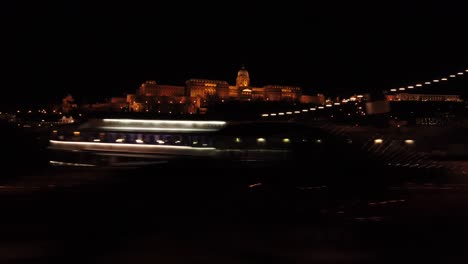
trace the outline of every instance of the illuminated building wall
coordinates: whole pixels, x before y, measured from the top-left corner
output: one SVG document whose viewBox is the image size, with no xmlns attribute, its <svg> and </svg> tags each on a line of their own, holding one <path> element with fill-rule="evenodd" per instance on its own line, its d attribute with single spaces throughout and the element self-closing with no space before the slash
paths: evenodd
<svg viewBox="0 0 468 264">
<path fill-rule="evenodd" d="M 184 96 L 185 94 L 185 86 L 163 85 L 157 84 L 156 81 L 147 81 L 141 85 L 138 91 L 138 95 L 143 96 Z"/>
<path fill-rule="evenodd" d="M 273 85 L 269 85 L 264 87 L 264 97 L 270 101 L 280 101 L 282 97 L 281 88 L 277 87 Z"/>
<path fill-rule="evenodd" d="M 260 88 L 252 87 L 252 91 L 251 95 L 253 100 L 260 100 L 264 99 L 265 95 L 265 90 L 264 88 Z"/>
<path fill-rule="evenodd" d="M 239 90 L 237 86 L 229 86 L 229 98 L 233 99 L 237 99 L 239 96 Z"/>
<path fill-rule="evenodd" d="M 452 102 L 460 102 L 462 101 L 459 95 L 453 95 L 431 94 L 419 94 L 401 93 L 397 93 L 399 94 L 395 94 L 387 95 L 387 100 L 390 101 L 430 101 L 445 102 L 443 101 Z"/>
<path fill-rule="evenodd" d="M 264 86 L 264 95 L 265 99 L 267 99 L 271 101 L 278 101 L 282 100 L 289 101 L 299 101 L 302 94 L 302 89 L 299 87 L 288 86 L 276 85 L 266 85 L 268 86 Z"/>
<path fill-rule="evenodd" d="M 140 112 L 153 112 L 169 114 L 197 113 L 197 111 L 200 107 L 200 98 L 184 96 L 152 96 L 150 97 L 138 97 L 133 103 L 129 103 L 129 111 Z"/>
<path fill-rule="evenodd" d="M 302 95 L 302 90 L 300 87 L 284 86 L 280 86 L 281 92 L 281 99 L 284 100 L 295 101 L 299 101 Z"/>
<path fill-rule="evenodd" d="M 240 91 L 240 95 L 238 99 L 244 101 L 251 100 L 252 98 L 252 89 L 249 87 L 242 87 L 242 89 Z"/>
<path fill-rule="evenodd" d="M 191 79 L 186 82 L 186 88 L 187 94 L 191 97 L 199 97 L 204 99 L 215 98 L 220 98 L 227 99 L 229 96 L 229 84 L 225 81 L 214 80 L 198 79 Z"/>
<path fill-rule="evenodd" d="M 325 101 L 325 96 L 322 94 L 318 94 L 314 96 L 310 95 L 301 95 L 301 97 L 300 102 L 305 104 L 309 104 L 324 105 L 326 100 Z"/>
</svg>

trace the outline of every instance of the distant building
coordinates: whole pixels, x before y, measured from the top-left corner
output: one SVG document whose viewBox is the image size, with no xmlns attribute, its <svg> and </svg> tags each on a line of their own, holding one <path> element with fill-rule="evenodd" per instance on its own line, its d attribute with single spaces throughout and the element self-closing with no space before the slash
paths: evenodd
<svg viewBox="0 0 468 264">
<path fill-rule="evenodd" d="M 387 100 L 390 101 L 425 101 L 446 102 L 462 102 L 462 100 L 459 95 L 454 95 L 432 94 L 418 94 L 402 93 L 399 93 L 395 94 L 391 94 L 387 95 Z"/>
<path fill-rule="evenodd" d="M 301 103 L 305 104 L 309 104 L 324 105 L 326 100 L 325 101 L 325 96 L 322 94 L 318 94 L 316 95 L 302 95 L 300 101 Z"/>
<path fill-rule="evenodd" d="M 147 81 L 141 85 L 135 94 L 128 94 L 126 99 L 129 111 L 143 112 L 174 113 L 197 113 L 204 112 L 209 104 L 215 102 L 223 102 L 227 100 L 252 101 L 276 101 L 301 102 L 302 92 L 302 88 L 293 86 L 275 85 L 267 85 L 263 87 L 255 87 L 251 86 L 250 76 L 244 66 L 237 72 L 236 84 L 231 86 L 228 82 L 222 80 L 190 79 L 185 82 L 185 86 L 163 85 L 156 83 L 156 81 Z M 319 99 L 314 101 L 321 101 Z"/>
</svg>

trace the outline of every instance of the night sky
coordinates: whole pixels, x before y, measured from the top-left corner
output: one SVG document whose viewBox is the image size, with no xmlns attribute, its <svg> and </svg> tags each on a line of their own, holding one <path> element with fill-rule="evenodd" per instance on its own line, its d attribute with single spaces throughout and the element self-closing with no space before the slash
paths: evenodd
<svg viewBox="0 0 468 264">
<path fill-rule="evenodd" d="M 330 95 L 348 95 L 355 92 L 395 88 L 417 82 L 439 77 L 468 68 L 468 19 L 466 15 L 467 6 L 447 1 L 365 1 L 332 1 L 295 3 L 291 1 L 280 1 L 278 5 L 257 3 L 253 1 L 218 1 L 217 5 L 196 1 L 190 4 L 176 1 L 162 4 L 140 4 L 134 0 L 122 5 L 116 3 L 98 4 L 75 0 L 45 4 L 41 1 L 32 5 L 13 2 L 0 4 L 3 56 L 2 98 L 2 106 L 14 106 L 23 103 L 38 105 L 48 102 L 57 102 L 69 92 L 81 102 L 90 102 L 109 96 L 117 96 L 134 91 L 144 80 L 154 80 L 162 84 L 182 84 L 189 78 L 219 79 L 234 83 L 237 71 L 243 63 L 250 72 L 252 85 L 280 84 L 301 86 L 309 93 L 321 92 Z M 465 89 L 467 81 L 459 81 L 447 89 Z"/>
</svg>

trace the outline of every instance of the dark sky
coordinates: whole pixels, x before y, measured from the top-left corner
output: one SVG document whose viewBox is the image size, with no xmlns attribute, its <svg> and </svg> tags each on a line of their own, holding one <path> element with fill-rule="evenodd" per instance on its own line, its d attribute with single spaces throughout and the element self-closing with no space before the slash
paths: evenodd
<svg viewBox="0 0 468 264">
<path fill-rule="evenodd" d="M 303 1 L 299 4 L 292 1 L 281 1 L 277 4 L 257 3 L 253 1 L 220 1 L 215 5 L 198 1 L 183 2 L 173 1 L 157 4 L 143 4 L 133 1 L 121 4 L 111 2 L 99 4 L 75 0 L 61 2 L 28 4 L 13 1 L 0 4 L 3 54 L 4 74 L 2 79 L 3 105 L 14 105 L 24 101 L 34 104 L 58 100 L 68 93 L 84 101 L 91 101 L 100 97 L 121 95 L 133 91 L 145 80 L 152 79 L 163 84 L 182 84 L 188 78 L 222 79 L 234 84 L 236 72 L 243 63 L 251 74 L 252 85 L 281 84 L 297 85 L 312 93 L 320 92 L 333 95 L 380 89 L 387 89 L 441 76 L 468 68 L 468 19 L 466 15 L 467 6 L 451 1 Z"/>
</svg>

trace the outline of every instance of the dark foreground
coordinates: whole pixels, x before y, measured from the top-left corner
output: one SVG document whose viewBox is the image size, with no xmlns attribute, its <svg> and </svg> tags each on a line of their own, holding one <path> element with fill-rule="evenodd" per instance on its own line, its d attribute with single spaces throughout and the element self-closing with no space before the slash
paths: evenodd
<svg viewBox="0 0 468 264">
<path fill-rule="evenodd" d="M 0 263 L 402 263 L 467 263 L 468 184 L 466 177 L 467 162 L 446 163 L 455 170 L 403 168 L 382 167 L 377 161 L 340 148 L 325 148 L 323 152 L 312 154 L 309 148 L 300 148 L 291 163 L 234 162 L 230 160 L 177 160 L 145 168 L 59 168 L 46 166 L 48 159 L 44 137 L 18 130 L 8 130 L 3 130 L 3 151 L 8 154 L 0 163 L 4 170 L 0 179 Z"/>
<path fill-rule="evenodd" d="M 19 176 L 4 182 L 0 189 L 2 216 L 0 220 L 0 263 L 401 263 L 467 263 L 468 187 L 459 181 L 455 184 L 448 181 L 408 183 L 403 181 L 382 186 L 367 185 L 363 182 L 341 186 L 312 183 L 296 177 L 300 171 L 278 169 L 282 178 L 274 177 L 269 169 L 237 167 L 223 170 L 223 166 L 195 166 L 190 169 L 164 165 L 149 168 L 117 170 L 82 168 L 78 169 L 50 168 L 36 175 Z"/>
</svg>

